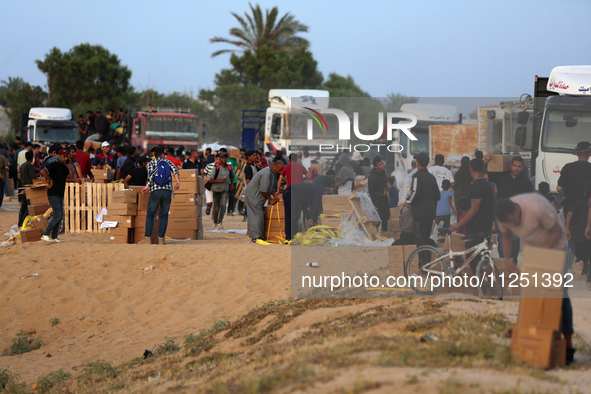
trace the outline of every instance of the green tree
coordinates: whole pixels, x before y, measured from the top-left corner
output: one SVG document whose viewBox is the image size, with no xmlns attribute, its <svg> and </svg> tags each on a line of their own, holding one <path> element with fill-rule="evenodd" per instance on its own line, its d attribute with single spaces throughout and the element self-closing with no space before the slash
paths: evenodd
<svg viewBox="0 0 591 394">
<path fill-rule="evenodd" d="M 48 105 L 53 106 L 70 108 L 83 103 L 101 102 L 113 104 L 121 101 L 128 90 L 131 71 L 125 66 L 120 64 L 118 57 L 99 45 L 92 45 L 85 43 L 73 47 L 70 51 L 63 53 L 56 47 L 50 50 L 43 61 L 36 60 L 37 68 L 47 76 L 47 83 L 49 90 Z"/>
<path fill-rule="evenodd" d="M 336 73 L 330 73 L 327 81 L 323 84 L 323 88 L 329 91 L 331 97 L 371 97 L 368 93 L 364 91 L 358 86 L 350 75 L 344 77 Z"/>
<path fill-rule="evenodd" d="M 22 87 L 24 80 L 20 77 L 9 77 L 8 80 L 4 80 L 0 81 L 0 105 L 6 105 L 6 97 L 8 93 L 16 90 Z"/>
<path fill-rule="evenodd" d="M 267 47 L 274 51 L 283 50 L 290 52 L 302 46 L 308 46 L 308 41 L 297 34 L 309 31 L 308 27 L 296 20 L 294 15 L 287 13 L 278 19 L 279 13 L 278 8 L 274 7 L 270 10 L 265 10 L 264 16 L 259 4 L 254 7 L 249 3 L 251 14 L 245 12 L 243 17 L 233 12 L 232 13 L 240 25 L 240 27 L 231 28 L 229 32 L 231 38 L 214 37 L 209 41 L 212 43 L 227 43 L 237 47 L 242 51 L 250 49 L 254 51 L 263 47 Z M 235 49 L 224 49 L 213 52 L 212 57 L 225 53 L 238 51 Z"/>
<path fill-rule="evenodd" d="M 6 90 L 6 111 L 11 123 L 11 130 L 18 135 L 20 134 L 21 118 L 21 113 L 28 113 L 31 107 L 35 107 L 44 106 L 47 99 L 47 93 L 39 86 L 33 86 L 21 79 L 19 83 Z M 3 83 L 3 87 L 7 86 Z"/>
</svg>

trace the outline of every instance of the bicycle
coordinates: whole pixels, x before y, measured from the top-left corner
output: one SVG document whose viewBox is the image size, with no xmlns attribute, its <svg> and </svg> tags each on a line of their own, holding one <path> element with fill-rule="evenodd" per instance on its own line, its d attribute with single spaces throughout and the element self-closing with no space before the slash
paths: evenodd
<svg viewBox="0 0 591 394">
<path fill-rule="evenodd" d="M 464 270 L 476 257 L 481 257 L 474 274 L 478 279 L 477 286 L 480 297 L 503 299 L 503 290 L 498 271 L 491 257 L 491 251 L 488 247 L 493 233 L 479 234 L 462 238 L 463 240 L 485 238 L 482 242 L 461 252 L 453 252 L 451 242 L 451 233 L 445 228 L 439 228 L 439 236 L 446 236 L 449 248 L 444 254 L 441 249 L 430 245 L 423 245 L 411 252 L 404 266 L 406 279 L 411 288 L 419 293 L 430 294 L 444 282 L 444 277 L 450 276 L 450 282 Z M 459 263 L 457 267 L 454 258 L 469 255 L 463 263 Z M 421 256 L 423 261 L 428 260 L 425 264 L 421 264 Z M 424 258 L 427 253 L 431 254 L 429 258 Z M 441 280 L 434 280 L 433 277 L 439 277 Z M 472 279 L 469 284 L 472 285 Z"/>
</svg>

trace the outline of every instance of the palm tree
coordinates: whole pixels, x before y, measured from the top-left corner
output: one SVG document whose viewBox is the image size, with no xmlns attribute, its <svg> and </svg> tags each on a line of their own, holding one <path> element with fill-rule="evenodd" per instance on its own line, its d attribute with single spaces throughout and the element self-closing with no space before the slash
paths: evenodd
<svg viewBox="0 0 591 394">
<path fill-rule="evenodd" d="M 303 45 L 308 45 L 309 41 L 296 35 L 299 33 L 308 31 L 308 27 L 296 20 L 294 16 L 289 13 L 287 13 L 278 20 L 278 7 L 273 7 L 270 11 L 266 9 L 264 17 L 261 9 L 258 3 L 254 8 L 250 2 L 251 15 L 245 12 L 243 17 L 233 12 L 231 13 L 238 21 L 242 28 L 230 28 L 230 38 L 214 37 L 210 39 L 210 43 L 215 43 L 220 42 L 232 44 L 240 48 L 239 50 L 255 50 L 264 46 L 274 49 L 281 49 L 289 52 Z M 214 57 L 224 53 L 233 52 L 238 51 L 231 49 L 225 49 L 214 52 L 211 56 Z"/>
</svg>

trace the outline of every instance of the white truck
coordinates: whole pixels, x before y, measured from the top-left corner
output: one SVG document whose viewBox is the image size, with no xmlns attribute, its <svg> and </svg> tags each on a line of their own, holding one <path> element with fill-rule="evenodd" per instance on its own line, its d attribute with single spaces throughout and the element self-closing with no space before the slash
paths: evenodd
<svg viewBox="0 0 591 394">
<path fill-rule="evenodd" d="M 308 140 L 307 127 L 310 117 L 303 108 L 309 108 L 313 110 L 320 110 L 329 108 L 329 92 L 324 90 L 275 89 L 269 91 L 270 106 L 266 110 L 264 129 L 264 151 L 273 153 L 285 147 L 288 154 L 306 149 L 312 154 L 318 150 L 320 144 L 334 144 L 338 139 L 338 128 L 335 116 L 329 116 L 325 118 L 328 127 L 322 127 L 314 121 L 313 126 L 313 140 Z"/>
<path fill-rule="evenodd" d="M 80 138 L 80 134 L 78 130 L 77 124 L 73 121 L 70 109 L 62 108 L 38 107 L 30 109 L 25 138 L 29 141 L 42 142 L 48 145 L 55 143 L 67 142 L 73 144 Z"/>
<path fill-rule="evenodd" d="M 543 113 L 541 108 L 537 111 L 542 113 L 540 130 L 533 129 L 534 150 L 537 147 L 537 156 L 535 160 L 535 182 L 536 188 L 539 183 L 544 181 L 549 183 L 551 191 L 555 193 L 560 172 L 564 165 L 575 160 L 574 149 L 578 142 L 585 141 L 591 142 L 591 66 L 560 66 L 553 69 L 545 87 L 536 85 L 535 93 L 536 101 L 541 101 L 536 97 L 546 97 L 543 104 Z M 520 137 L 521 146 L 525 145 L 525 134 Z M 534 117 L 540 115 L 534 112 Z M 545 82 L 545 78 L 539 78 Z"/>
</svg>

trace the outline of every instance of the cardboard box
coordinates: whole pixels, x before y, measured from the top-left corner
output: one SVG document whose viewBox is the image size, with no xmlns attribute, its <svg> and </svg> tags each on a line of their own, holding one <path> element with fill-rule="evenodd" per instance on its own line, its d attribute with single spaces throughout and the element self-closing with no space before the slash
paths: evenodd
<svg viewBox="0 0 591 394">
<path fill-rule="evenodd" d="M 310 169 L 315 168 L 317 172 L 317 175 L 323 175 L 323 168 L 322 164 L 311 164 L 310 167 Z"/>
<path fill-rule="evenodd" d="M 404 246 L 388 246 L 389 260 L 389 270 L 388 275 L 393 276 L 404 276 L 405 265 L 406 261 L 404 258 Z"/>
<path fill-rule="evenodd" d="M 196 180 L 190 179 L 192 180 L 184 180 L 186 181 L 181 180 L 179 189 L 175 190 L 175 194 L 195 194 L 204 193 L 204 181 L 202 177 L 197 177 Z"/>
<path fill-rule="evenodd" d="M 34 229 L 22 230 L 21 230 L 20 234 L 22 243 L 31 242 L 35 242 L 41 240 L 42 233 L 43 233 L 41 229 L 36 228 L 32 228 Z"/>
<path fill-rule="evenodd" d="M 172 202 L 171 207 L 176 206 L 188 206 L 201 205 L 201 202 L 199 198 L 199 194 L 194 193 L 192 194 L 178 194 L 176 192 L 172 199 Z"/>
<path fill-rule="evenodd" d="M 35 216 L 44 214 L 50 207 L 51 206 L 47 203 L 44 204 L 28 205 L 28 211 L 30 216 Z"/>
<path fill-rule="evenodd" d="M 231 158 L 240 159 L 240 149 L 229 148 L 228 151 L 228 156 Z"/>
<path fill-rule="evenodd" d="M 48 221 L 47 220 L 44 216 L 40 215 L 34 219 L 29 222 L 33 228 L 38 229 L 39 229 L 43 232 L 44 232 L 48 225 Z"/>
<path fill-rule="evenodd" d="M 169 217 L 168 222 L 167 230 L 199 230 L 199 224 L 200 220 L 197 218 L 179 218 Z"/>
<path fill-rule="evenodd" d="M 109 182 L 113 180 L 115 174 L 114 170 L 94 169 L 92 171 L 95 181 L 107 181 Z"/>
<path fill-rule="evenodd" d="M 389 221 L 388 219 L 387 227 L 389 232 L 400 232 L 401 230 L 399 224 L 399 220 L 397 219 L 394 220 L 390 219 Z"/>
<path fill-rule="evenodd" d="M 131 203 L 122 203 L 114 202 L 109 204 L 107 208 L 108 215 L 123 216 L 135 216 L 137 213 L 137 204 Z"/>
<path fill-rule="evenodd" d="M 25 187 L 25 191 L 26 197 L 27 199 L 32 200 L 41 198 L 45 198 L 46 201 L 47 199 L 47 186 L 43 184 L 38 184 L 40 185 Z"/>
<path fill-rule="evenodd" d="M 320 225 L 324 225 L 332 227 L 340 227 L 341 225 L 341 218 L 329 218 L 323 217 L 321 218 L 320 219 Z"/>
<path fill-rule="evenodd" d="M 133 243 L 134 229 L 119 227 L 109 229 L 109 234 L 110 244 L 118 244 Z"/>
<path fill-rule="evenodd" d="M 394 208 L 390 208 L 390 218 L 393 219 L 398 219 L 400 216 L 400 207 L 392 207 Z"/>
<path fill-rule="evenodd" d="M 529 280 L 528 292 L 527 296 L 531 298 L 538 297 L 558 297 L 562 298 L 562 287 L 554 287 L 554 281 L 550 282 L 551 286 L 547 287 L 542 286 L 543 277 L 552 278 L 554 274 L 563 275 L 565 260 L 565 252 L 562 250 L 539 248 L 528 246 L 523 251 L 522 273 L 527 275 L 531 278 L 537 275 L 537 286 L 534 280 Z"/>
<path fill-rule="evenodd" d="M 138 199 L 137 192 L 134 190 L 129 189 L 125 190 L 114 191 L 109 194 L 109 198 L 108 203 L 109 205 L 113 203 L 132 203 L 137 204 Z"/>
<path fill-rule="evenodd" d="M 104 221 L 114 221 L 118 223 L 116 228 L 134 228 L 135 226 L 135 216 L 122 216 L 112 215 L 108 214 L 110 215 L 105 215 L 103 218 Z"/>
<path fill-rule="evenodd" d="M 518 319 L 518 324 L 526 326 L 535 326 L 541 328 L 558 331 L 560 329 L 563 298 L 522 298 L 527 296 L 527 289 L 522 288 L 522 297 L 520 303 Z"/>
<path fill-rule="evenodd" d="M 187 182 L 196 181 L 200 177 L 199 170 L 197 169 L 180 169 L 179 172 L 179 178 L 182 185 L 183 182 Z"/>
<path fill-rule="evenodd" d="M 83 150 L 87 153 L 92 146 L 95 150 L 96 152 L 97 150 L 100 151 L 101 149 L 101 142 L 99 141 L 85 141 L 84 143 Z"/>
<path fill-rule="evenodd" d="M 34 178 L 33 181 L 33 185 L 47 185 L 47 180 L 43 177 L 39 177 L 41 178 Z"/>
<path fill-rule="evenodd" d="M 193 205 L 194 206 L 187 206 L 181 205 L 177 206 L 175 205 L 171 205 L 168 217 L 171 218 L 197 218 L 201 216 L 202 207 Z"/>
<path fill-rule="evenodd" d="M 511 346 L 511 354 L 514 359 L 545 369 L 549 369 L 562 363 L 562 347 L 564 347 L 564 357 L 566 354 L 566 346 L 564 340 L 560 339 L 560 334 L 556 331 L 548 329 L 518 324 L 513 327 Z"/>
<path fill-rule="evenodd" d="M 136 192 L 137 196 L 138 211 L 147 211 L 148 203 L 150 194 L 149 192 L 144 195 L 142 192 L 143 186 L 130 186 L 130 189 Z"/>
<path fill-rule="evenodd" d="M 180 230 L 168 229 L 167 227 L 166 237 L 169 237 L 173 239 L 186 239 L 197 240 L 198 238 L 198 231 L 196 230 Z"/>
<path fill-rule="evenodd" d="M 34 205 L 47 204 L 49 203 L 48 200 L 47 196 L 41 196 L 43 197 L 27 198 L 28 202 L 26 203 L 29 205 Z"/>
<path fill-rule="evenodd" d="M 493 159 L 488 163 L 487 168 L 488 172 L 505 172 L 511 170 L 511 161 L 515 155 L 507 154 L 503 154 L 501 155 L 494 155 Z"/>
</svg>

